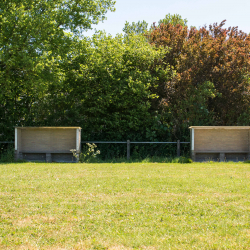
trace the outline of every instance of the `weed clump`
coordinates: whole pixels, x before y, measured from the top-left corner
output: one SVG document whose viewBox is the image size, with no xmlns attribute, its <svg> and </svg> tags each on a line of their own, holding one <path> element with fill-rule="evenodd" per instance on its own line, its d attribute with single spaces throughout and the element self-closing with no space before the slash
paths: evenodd
<svg viewBox="0 0 250 250">
<path fill-rule="evenodd" d="M 13 146 L 9 146 L 7 149 L 3 150 L 1 154 L 0 155 L 0 162 L 3 163 L 11 163 L 15 161 L 14 156 L 14 148 Z"/>
</svg>

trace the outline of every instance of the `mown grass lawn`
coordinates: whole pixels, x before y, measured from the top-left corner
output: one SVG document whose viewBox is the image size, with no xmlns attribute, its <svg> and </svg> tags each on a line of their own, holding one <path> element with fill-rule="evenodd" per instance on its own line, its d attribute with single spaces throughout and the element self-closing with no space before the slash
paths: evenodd
<svg viewBox="0 0 250 250">
<path fill-rule="evenodd" d="M 22 163 L 20 164 L 0 164 L 0 249 L 250 249 L 250 164 L 238 163 L 204 163 L 182 164 L 149 163 L 115 164 L 68 164 Z"/>
</svg>

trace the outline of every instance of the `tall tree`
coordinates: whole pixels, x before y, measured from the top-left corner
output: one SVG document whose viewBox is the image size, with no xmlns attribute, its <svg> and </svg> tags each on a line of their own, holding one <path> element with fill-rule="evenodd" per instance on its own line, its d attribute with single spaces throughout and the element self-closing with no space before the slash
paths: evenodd
<svg viewBox="0 0 250 250">
<path fill-rule="evenodd" d="M 151 44 L 160 47 L 166 47 L 170 48 L 170 53 L 166 54 L 164 61 L 171 66 L 176 71 L 176 75 L 169 82 L 162 82 L 157 91 L 161 97 L 161 101 L 162 107 L 172 114 L 171 120 L 175 122 L 176 126 L 180 128 L 183 124 L 190 125 L 235 125 L 250 122 L 249 117 L 249 113 L 250 99 L 250 87 L 249 83 L 250 61 L 249 53 L 250 49 L 250 36 L 234 27 L 224 28 L 225 20 L 221 23 L 212 25 L 198 29 L 194 28 L 189 29 L 185 26 L 179 24 L 173 25 L 170 23 L 166 25 L 162 24 L 158 27 L 154 28 L 149 37 Z"/>
<path fill-rule="evenodd" d="M 43 93 L 47 91 L 49 82 L 54 81 L 60 81 L 63 76 L 63 72 L 58 72 L 57 65 L 65 56 L 69 52 L 72 41 L 84 30 L 90 29 L 92 24 L 96 24 L 105 18 L 105 13 L 109 10 L 114 11 L 114 1 L 110 0 L 48 0 L 44 1 L 38 0 L 25 0 L 21 1 L 13 0 L 2 0 L 0 3 L 0 104 L 0 130 L 5 137 L 8 137 L 8 131 L 12 131 L 14 125 L 31 124 L 33 119 L 31 107 L 33 103 L 43 96 Z"/>
</svg>

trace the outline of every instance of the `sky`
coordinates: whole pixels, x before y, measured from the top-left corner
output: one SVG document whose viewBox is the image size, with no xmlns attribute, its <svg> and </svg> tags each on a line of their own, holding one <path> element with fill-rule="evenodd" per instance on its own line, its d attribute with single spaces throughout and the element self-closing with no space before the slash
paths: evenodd
<svg viewBox="0 0 250 250">
<path fill-rule="evenodd" d="M 188 26 L 194 26 L 197 28 L 217 22 L 218 23 L 226 19 L 227 21 L 224 27 L 234 26 L 238 26 L 239 29 L 247 33 L 250 33 L 250 0 L 117 0 L 115 5 L 116 11 L 114 12 L 109 12 L 106 14 L 107 20 L 97 25 L 93 25 L 93 30 L 84 33 L 85 35 L 90 36 L 94 33 L 94 29 L 101 30 L 104 30 L 108 33 L 114 36 L 118 33 L 122 33 L 122 30 L 126 21 L 130 22 L 130 23 L 144 20 L 151 25 L 154 22 L 158 23 L 159 20 L 164 18 L 168 13 L 181 15 L 183 19 L 188 19 Z"/>
</svg>

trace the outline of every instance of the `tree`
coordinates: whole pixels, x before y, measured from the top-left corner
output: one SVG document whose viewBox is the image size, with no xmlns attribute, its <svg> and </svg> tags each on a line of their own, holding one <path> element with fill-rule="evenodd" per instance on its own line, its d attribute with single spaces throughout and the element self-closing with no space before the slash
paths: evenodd
<svg viewBox="0 0 250 250">
<path fill-rule="evenodd" d="M 63 72 L 58 72 L 58 63 L 69 53 L 72 42 L 84 30 L 90 29 L 92 24 L 96 24 L 105 18 L 105 13 L 109 10 L 114 11 L 114 1 L 110 0 L 91 0 L 87 1 L 81 0 L 50 0 L 46 1 L 36 0 L 25 0 L 21 1 L 11 0 L 3 0 L 0 4 L 0 87 L 1 91 L 0 96 L 0 130 L 5 138 L 12 138 L 14 125 L 32 124 L 33 120 L 32 113 L 32 104 L 42 97 L 48 89 L 48 85 L 53 81 L 57 81 L 60 83 L 63 76 Z"/>
<path fill-rule="evenodd" d="M 187 26 L 188 19 L 184 19 L 180 16 L 182 15 L 177 14 L 171 15 L 170 13 L 166 15 L 164 19 L 161 19 L 158 23 L 159 25 L 164 24 L 172 24 L 170 25 L 176 26 L 178 24 L 182 26 Z"/>
<path fill-rule="evenodd" d="M 130 23 L 126 21 L 125 26 L 123 29 L 123 32 L 127 35 L 129 35 L 133 33 L 136 34 L 145 34 L 147 32 L 148 28 L 148 23 L 144 20 L 142 21 L 138 21 L 137 23 L 133 22 L 132 23 L 131 25 Z"/>
<path fill-rule="evenodd" d="M 166 114 L 171 114 L 171 121 L 175 121 L 175 125 L 179 128 L 190 125 L 235 125 L 250 122 L 248 113 L 250 104 L 250 90 L 249 83 L 250 61 L 249 53 L 250 49 L 250 36 L 234 27 L 232 28 L 223 28 L 225 21 L 219 24 L 216 23 L 208 27 L 204 27 L 198 30 L 193 27 L 190 30 L 186 27 L 179 24 L 174 26 L 170 23 L 166 25 L 162 24 L 154 29 L 149 36 L 150 42 L 154 46 L 170 48 L 170 52 L 165 56 L 164 62 L 170 65 L 176 71 L 176 75 L 169 81 L 163 82 L 156 91 L 160 96 L 160 104 L 162 108 L 166 110 Z M 199 92 L 203 100 L 202 102 L 198 96 Z M 245 118 L 242 118 L 243 113 Z"/>
<path fill-rule="evenodd" d="M 152 24 L 149 30 L 148 29 L 148 24 L 144 19 L 143 21 L 133 22 L 130 25 L 130 23 L 126 21 L 123 30 L 124 33 L 128 35 L 133 33 L 136 34 L 145 34 L 149 31 L 150 32 L 152 31 L 155 25 L 155 23 Z M 171 24 L 174 26 L 178 24 L 182 25 L 183 26 L 187 26 L 187 19 L 181 19 L 183 18 L 179 15 L 177 14 L 171 15 L 170 13 L 166 15 L 164 19 L 162 19 L 157 23 L 162 24 Z"/>
<path fill-rule="evenodd" d="M 49 110 L 51 106 L 56 112 L 50 111 L 48 117 L 50 124 L 60 125 L 61 124 L 79 124 L 85 132 L 86 139 L 104 139 L 108 140 L 132 137 L 141 137 L 145 131 L 146 127 L 152 125 L 151 107 L 150 100 L 157 97 L 150 92 L 150 88 L 158 83 L 158 78 L 157 73 L 163 75 L 167 75 L 169 70 L 168 68 L 163 69 L 155 67 L 156 63 L 162 60 L 166 52 L 162 50 L 156 50 L 148 43 L 143 35 L 130 34 L 129 39 L 124 39 L 124 36 L 118 35 L 114 38 L 103 33 L 98 33 L 90 40 L 85 39 L 76 44 L 71 60 L 69 60 L 62 66 L 65 73 L 65 79 L 60 88 L 54 88 L 49 99 L 45 99 L 42 103 L 37 104 L 45 110 Z M 150 74 L 153 67 L 155 74 Z"/>
</svg>

